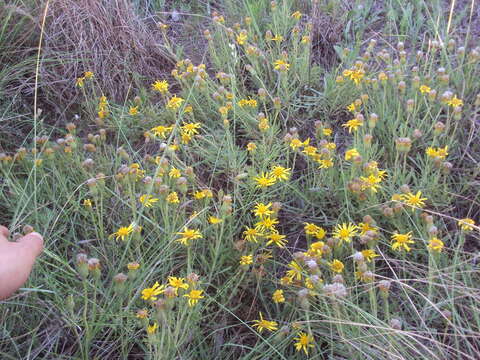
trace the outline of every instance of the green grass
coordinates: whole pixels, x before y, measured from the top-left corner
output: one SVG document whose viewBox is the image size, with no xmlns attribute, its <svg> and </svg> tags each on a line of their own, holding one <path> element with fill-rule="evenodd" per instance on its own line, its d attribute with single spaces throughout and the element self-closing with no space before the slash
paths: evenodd
<svg viewBox="0 0 480 360">
<path fill-rule="evenodd" d="M 47 112 L 36 120 L 37 140 L 29 132 L 24 142 L 2 140 L 0 163 L 0 219 L 18 233 L 26 223 L 45 235 L 46 247 L 27 285 L 12 298 L 0 304 L 0 357 L 7 359 L 128 359 L 302 359 L 308 356 L 295 348 L 299 333 L 312 336 L 309 359 L 474 359 L 479 351 L 480 321 L 478 306 L 478 226 L 463 232 L 457 221 L 463 218 L 479 219 L 478 161 L 479 59 L 467 38 L 470 25 L 468 11 L 455 11 L 447 34 L 449 9 L 438 2 L 359 2 L 344 10 L 337 2 L 320 2 L 321 13 L 344 23 L 343 39 L 334 45 L 340 58 L 328 68 L 312 64 L 310 14 L 315 3 L 278 1 L 274 10 L 269 1 L 225 2 L 224 22 L 211 10 L 203 65 L 178 57 L 167 95 L 148 88 L 131 89 L 123 101 L 101 105 L 98 74 L 73 90 L 83 97 L 73 126 L 47 127 Z M 257 242 L 246 241 L 244 231 L 261 220 L 252 211 L 258 203 L 271 204 L 278 234 L 285 235 L 285 247 L 268 242 L 273 231 L 264 230 Z M 157 302 L 142 299 L 142 291 L 157 283 L 168 286 L 168 276 L 186 278 L 190 275 L 189 288 L 159 294 Z M 34 128 L 31 118 L 16 113 L 16 98 L 2 111 L 3 132 Z M 370 224 L 370 232 L 341 241 L 333 237 L 337 224 Z M 289 176 L 265 188 L 258 188 L 255 178 L 277 166 L 290 169 Z M 392 249 L 392 234 L 412 234 L 411 252 Z M 279 329 L 259 332 L 254 326 L 260 312 Z M 184 245 L 177 240 L 186 229 L 197 229 L 203 236 Z M 410 208 L 405 198 L 420 191 L 426 205 Z M 327 236 L 305 234 L 304 223 L 313 223 L 325 230 Z M 198 303 L 190 307 L 186 296 L 192 288 L 204 291 Z M 445 245 L 440 253 L 429 249 L 429 241 L 436 236 Z M 427 148 L 448 148 L 448 156 L 427 156 Z M 354 117 L 363 123 L 350 134 L 343 125 Z M 344 71 L 366 71 L 357 86 Z M 157 2 L 136 2 L 139 10 L 167 6 Z M 176 110 L 167 108 L 173 94 L 185 100 Z M 133 230 L 122 240 L 111 235 L 130 224 Z M 370 263 L 357 252 L 372 249 L 378 256 Z M 334 258 L 345 264 L 340 276 L 331 269 Z M 197 134 L 190 136 L 183 124 L 201 124 Z M 281 288 L 286 302 L 274 303 L 271 295 Z M 204 15 L 204 3 L 192 4 L 188 11 Z M 172 127 L 164 136 L 154 136 L 154 126 Z M 158 200 L 149 208 L 140 202 L 142 194 Z M 458 109 L 446 103 L 455 95 L 464 102 Z M 274 68 L 279 58 L 289 64 L 287 72 Z M 451 38 L 457 42 L 441 48 L 432 47 L 432 41 L 448 43 Z M 241 99 L 256 99 L 254 107 L 238 105 Z M 422 84 L 436 90 L 436 96 L 418 90 Z M 242 256 L 253 255 L 253 264 L 241 265 Z M 174 53 L 181 53 L 173 37 L 168 45 Z M 176 191 L 179 203 L 170 203 L 166 197 Z M 299 8 L 305 13 L 300 21 L 291 16 Z M 358 155 L 345 159 L 346 150 L 357 149 Z M 149 310 L 145 320 L 136 316 L 141 309 Z M 127 268 L 132 261 L 141 264 L 136 271 Z M 399 139 L 409 144 L 406 152 L 399 147 Z M 160 325 L 152 334 L 147 334 L 147 326 Z M 211 215 L 222 220 L 217 225 L 208 220 Z M 283 41 L 268 40 L 267 31 Z M 249 37 L 239 45 L 243 29 Z M 106 110 L 106 117 L 98 119 L 100 109 Z M 334 166 L 319 168 L 329 159 Z M 249 143 L 257 145 L 254 151 L 246 150 Z M 213 196 L 199 196 L 207 188 Z M 93 207 L 84 206 L 85 199 L 91 199 Z M 346 108 L 357 101 L 355 112 Z M 303 143 L 295 150 L 295 138 Z M 376 182 L 366 183 L 370 174 Z M 129 114 L 134 106 L 140 113 Z"/>
</svg>

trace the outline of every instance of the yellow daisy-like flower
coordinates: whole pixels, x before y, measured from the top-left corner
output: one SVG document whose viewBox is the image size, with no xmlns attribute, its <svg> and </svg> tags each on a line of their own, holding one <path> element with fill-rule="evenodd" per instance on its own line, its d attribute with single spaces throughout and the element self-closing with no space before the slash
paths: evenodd
<svg viewBox="0 0 480 360">
<path fill-rule="evenodd" d="M 81 89 L 84 85 L 84 81 L 85 79 L 84 77 L 80 77 L 76 79 L 76 86 L 80 87 Z"/>
<path fill-rule="evenodd" d="M 263 233 L 256 228 L 254 228 L 246 227 L 246 229 L 243 233 L 243 235 L 246 241 L 253 242 L 257 243 L 258 239 L 258 238 L 263 236 Z"/>
<path fill-rule="evenodd" d="M 279 59 L 280 60 L 276 60 L 273 65 L 274 65 L 274 69 L 279 71 L 284 72 L 288 71 L 291 65 L 283 60 Z"/>
<path fill-rule="evenodd" d="M 274 166 L 271 171 L 270 173 L 270 177 L 274 179 L 276 181 L 285 181 L 289 179 L 290 175 L 290 168 L 285 168 L 281 166 Z"/>
<path fill-rule="evenodd" d="M 411 250 L 411 249 L 408 244 L 413 244 L 414 242 L 412 239 L 412 233 L 411 231 L 406 234 L 393 233 L 392 237 L 391 237 L 393 241 L 392 245 L 392 249 L 401 251 L 403 249 L 408 252 Z"/>
<path fill-rule="evenodd" d="M 170 286 L 171 286 L 176 289 L 174 290 L 182 289 L 187 290 L 189 287 L 190 286 L 186 283 L 184 278 L 169 276 L 167 280 L 168 280 Z"/>
<path fill-rule="evenodd" d="M 199 133 L 198 130 L 199 129 L 201 128 L 201 123 L 187 123 L 183 122 L 181 129 L 182 133 L 191 136 L 195 135 Z"/>
<path fill-rule="evenodd" d="M 134 116 L 138 114 L 139 113 L 138 108 L 138 106 L 133 106 L 129 108 L 129 115 Z"/>
<path fill-rule="evenodd" d="M 305 224 L 304 222 L 304 228 L 306 235 L 314 236 L 315 237 L 319 240 L 323 239 L 326 235 L 326 231 L 321 227 L 316 225 L 315 224 L 306 222 Z"/>
<path fill-rule="evenodd" d="M 290 142 L 289 146 L 294 150 L 303 146 L 304 144 L 301 140 L 297 138 L 293 138 Z"/>
<path fill-rule="evenodd" d="M 319 167 L 324 169 L 333 167 L 334 163 L 331 159 L 321 159 L 318 161 Z"/>
<path fill-rule="evenodd" d="M 166 199 L 168 203 L 176 204 L 180 202 L 177 192 L 173 192 L 169 194 L 168 194 L 166 198 Z"/>
<path fill-rule="evenodd" d="M 347 110 L 350 112 L 352 112 L 352 113 L 356 111 L 356 108 L 355 103 L 351 103 L 351 104 L 347 106 Z"/>
<path fill-rule="evenodd" d="M 429 250 L 439 253 L 443 250 L 444 245 L 443 241 L 437 238 L 438 237 L 434 237 L 429 240 L 429 243 L 427 247 L 429 248 Z"/>
<path fill-rule="evenodd" d="M 359 127 L 363 126 L 363 122 L 360 120 L 356 118 L 355 118 L 353 119 L 352 119 L 343 124 L 342 123 L 342 127 L 348 128 L 349 133 L 353 132 L 351 131 L 356 131 Z"/>
<path fill-rule="evenodd" d="M 364 257 L 367 262 L 371 262 L 374 258 L 380 256 L 374 251 L 376 250 L 370 249 L 365 249 L 367 250 L 362 250 L 361 253 Z"/>
<path fill-rule="evenodd" d="M 149 325 L 146 330 L 147 332 L 147 334 L 151 335 L 155 334 L 158 328 L 158 324 L 156 322 L 152 325 Z"/>
<path fill-rule="evenodd" d="M 239 263 L 243 266 L 247 266 L 253 263 L 253 255 L 244 255 L 246 256 L 241 256 Z"/>
<path fill-rule="evenodd" d="M 324 128 L 322 131 L 323 135 L 326 136 L 331 136 L 333 134 L 333 130 L 330 128 Z"/>
<path fill-rule="evenodd" d="M 175 110 L 179 108 L 184 101 L 184 99 L 175 95 L 171 98 L 170 98 L 166 105 L 167 109 Z"/>
<path fill-rule="evenodd" d="M 166 126 L 160 125 L 149 130 L 155 136 L 159 137 L 166 138 L 166 134 L 167 135 L 173 130 L 173 126 Z"/>
<path fill-rule="evenodd" d="M 247 151 L 252 152 L 254 152 L 256 150 L 257 146 L 255 143 L 251 142 L 247 144 Z"/>
<path fill-rule="evenodd" d="M 210 224 L 214 225 L 218 224 L 222 222 L 222 219 L 219 218 L 214 216 L 210 216 L 208 219 L 208 220 Z"/>
<path fill-rule="evenodd" d="M 186 246 L 188 246 L 189 245 L 191 241 L 198 239 L 203 238 L 203 236 L 199 230 L 193 229 L 189 229 L 188 227 L 184 227 L 184 231 L 182 232 L 177 232 L 177 235 L 181 235 L 181 238 L 176 240 Z"/>
<path fill-rule="evenodd" d="M 274 292 L 272 295 L 272 299 L 274 303 L 281 303 L 285 302 L 285 298 L 283 294 L 283 290 L 279 289 L 275 291 Z"/>
<path fill-rule="evenodd" d="M 172 167 L 169 173 L 169 177 L 173 178 L 177 178 L 181 177 L 181 173 L 180 170 L 174 167 Z"/>
<path fill-rule="evenodd" d="M 344 265 L 340 260 L 334 259 L 332 262 L 328 263 L 332 271 L 339 273 L 343 272 L 344 266 Z"/>
<path fill-rule="evenodd" d="M 453 107 L 459 107 L 463 106 L 463 102 L 460 98 L 459 100 L 455 94 L 452 98 L 446 101 L 446 104 Z"/>
<path fill-rule="evenodd" d="M 236 36 L 236 40 L 239 45 L 244 45 L 248 39 L 248 35 L 246 31 L 242 31 Z"/>
<path fill-rule="evenodd" d="M 191 308 L 192 307 L 197 304 L 199 300 L 204 298 L 205 297 L 201 295 L 203 292 L 203 290 L 191 290 L 190 293 L 183 295 L 183 296 L 188 298 L 188 304 Z"/>
<path fill-rule="evenodd" d="M 155 198 L 151 195 L 145 194 L 140 196 L 139 201 L 146 207 L 152 207 L 153 205 L 154 204 L 160 200 L 157 198 Z"/>
<path fill-rule="evenodd" d="M 86 208 L 91 208 L 93 205 L 93 203 L 91 199 L 84 199 L 82 205 Z"/>
<path fill-rule="evenodd" d="M 427 93 L 429 93 L 431 90 L 431 88 L 426 85 L 421 85 L 419 89 L 422 94 Z"/>
<path fill-rule="evenodd" d="M 273 214 L 273 210 L 270 209 L 272 205 L 271 201 L 270 203 L 266 204 L 262 203 L 257 203 L 253 211 L 254 215 L 261 218 L 272 215 Z"/>
<path fill-rule="evenodd" d="M 276 180 L 269 174 L 265 174 L 267 173 L 263 172 L 260 174 L 261 175 L 254 178 L 254 179 L 257 184 L 256 183 L 256 187 L 260 188 L 264 188 L 269 187 L 275 184 Z"/>
<path fill-rule="evenodd" d="M 352 148 L 352 149 L 346 151 L 345 154 L 345 160 L 348 161 L 360 155 L 356 148 Z"/>
<path fill-rule="evenodd" d="M 160 285 L 157 281 L 151 288 L 147 288 L 142 290 L 142 299 L 145 300 L 155 301 L 158 299 L 157 296 L 163 293 L 165 288 L 165 285 Z"/>
<path fill-rule="evenodd" d="M 265 217 L 263 218 L 255 224 L 255 228 L 256 228 L 262 231 L 268 230 L 270 231 L 274 231 L 275 229 L 275 225 L 278 224 L 278 220 L 270 217 Z"/>
<path fill-rule="evenodd" d="M 425 200 L 427 200 L 427 198 L 423 198 L 421 197 L 422 195 L 421 191 L 418 191 L 414 196 L 414 194 L 410 192 L 406 194 L 402 195 L 402 201 L 407 205 L 411 207 L 412 207 L 412 211 L 416 208 L 423 208 L 425 205 Z"/>
<path fill-rule="evenodd" d="M 120 227 L 117 231 L 110 235 L 111 237 L 115 237 L 116 240 L 120 240 L 124 241 L 126 237 L 132 233 L 134 229 L 135 225 L 133 223 L 126 227 Z"/>
<path fill-rule="evenodd" d="M 337 224 L 333 233 L 333 237 L 342 240 L 340 241 L 350 242 L 355 235 L 356 237 L 358 228 L 359 227 L 354 224 L 350 223 L 344 223 L 340 224 Z"/>
<path fill-rule="evenodd" d="M 90 79 L 94 77 L 94 73 L 91 71 L 86 71 L 84 74 L 85 79 Z"/>
<path fill-rule="evenodd" d="M 254 322 L 253 326 L 254 328 L 255 326 L 260 334 L 263 330 L 267 330 L 272 331 L 278 330 L 278 326 L 277 322 L 273 321 L 269 321 L 264 319 L 262 314 L 260 311 L 259 314 L 260 319 L 258 320 L 257 320 L 252 321 Z"/>
<path fill-rule="evenodd" d="M 299 20 L 302 16 L 302 13 L 299 11 L 295 11 L 295 12 L 291 14 L 291 17 L 297 19 L 295 20 Z"/>
<path fill-rule="evenodd" d="M 303 332 L 299 332 L 297 337 L 293 339 L 297 341 L 294 345 L 297 351 L 304 351 L 307 356 L 308 354 L 309 348 L 313 348 L 314 339 L 312 335 Z"/>
<path fill-rule="evenodd" d="M 273 243 L 274 244 L 281 248 L 284 248 L 285 246 L 286 241 L 285 238 L 287 236 L 283 235 L 282 235 L 276 232 L 273 232 L 266 236 L 266 237 L 269 241 L 266 244 L 267 246 Z"/>
<path fill-rule="evenodd" d="M 157 91 L 163 94 L 167 93 L 169 88 L 169 84 L 168 81 L 164 80 L 160 81 L 161 80 L 156 80 L 152 85 L 152 89 L 155 91 Z"/>
<path fill-rule="evenodd" d="M 475 221 L 473 219 L 469 218 L 465 218 L 458 221 L 458 225 L 461 229 L 462 230 L 467 232 L 473 230 L 475 225 Z"/>
<path fill-rule="evenodd" d="M 303 270 L 301 266 L 295 261 L 291 261 L 288 265 L 289 270 L 286 272 L 286 276 L 292 280 L 294 279 L 301 282 Z"/>
</svg>

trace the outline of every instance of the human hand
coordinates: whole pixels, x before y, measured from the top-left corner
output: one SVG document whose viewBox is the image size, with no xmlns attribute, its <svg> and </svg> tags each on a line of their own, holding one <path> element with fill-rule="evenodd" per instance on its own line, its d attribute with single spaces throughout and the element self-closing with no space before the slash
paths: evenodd
<svg viewBox="0 0 480 360">
<path fill-rule="evenodd" d="M 22 237 L 16 242 L 12 242 L 8 241 L 9 231 L 6 227 L 0 225 L 0 300 L 7 298 L 26 282 L 34 264 L 36 257 L 43 251 L 43 238 L 39 233 L 33 232 Z"/>
</svg>

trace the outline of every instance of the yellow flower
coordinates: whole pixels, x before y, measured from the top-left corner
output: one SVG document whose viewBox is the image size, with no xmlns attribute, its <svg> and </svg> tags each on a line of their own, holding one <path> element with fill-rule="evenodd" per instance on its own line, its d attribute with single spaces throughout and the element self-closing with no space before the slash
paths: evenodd
<svg viewBox="0 0 480 360">
<path fill-rule="evenodd" d="M 391 237 L 393 241 L 392 248 L 393 250 L 397 250 L 401 251 L 403 247 L 408 253 L 411 249 L 408 244 L 413 244 L 414 242 L 412 239 L 412 232 L 408 232 L 407 234 L 403 234 L 395 233 Z"/>
<path fill-rule="evenodd" d="M 285 302 L 285 298 L 283 294 L 283 290 L 279 289 L 273 292 L 272 299 L 276 304 Z"/>
<path fill-rule="evenodd" d="M 294 345 L 297 351 L 301 351 L 302 350 L 304 351 L 307 356 L 308 354 L 309 348 L 313 348 L 314 346 L 313 344 L 314 340 L 313 336 L 309 334 L 307 334 L 303 332 L 299 332 L 297 338 L 293 339 L 297 341 Z"/>
<path fill-rule="evenodd" d="M 283 60 L 279 59 L 280 60 L 276 60 L 273 65 L 274 65 L 274 69 L 280 71 L 285 72 L 289 70 L 290 66 L 291 65 Z"/>
<path fill-rule="evenodd" d="M 324 238 L 326 234 L 326 232 L 323 228 L 312 223 L 310 223 L 306 222 L 305 224 L 304 222 L 304 230 L 307 235 L 310 235 L 315 237 L 320 240 Z"/>
<path fill-rule="evenodd" d="M 179 108 L 184 101 L 185 100 L 180 97 L 178 97 L 175 95 L 171 98 L 170 98 L 166 105 L 167 109 L 175 110 Z"/>
<path fill-rule="evenodd" d="M 243 233 L 243 235 L 246 241 L 253 242 L 257 243 L 257 238 L 263 236 L 263 233 L 258 230 L 259 229 L 254 228 L 246 227 L 246 229 Z"/>
<path fill-rule="evenodd" d="M 256 187 L 261 188 L 269 187 L 275 184 L 276 180 L 269 174 L 265 174 L 263 171 L 260 175 L 260 176 L 255 177 L 254 179 L 257 184 Z"/>
<path fill-rule="evenodd" d="M 86 79 L 90 79 L 93 78 L 94 74 L 92 71 L 86 71 L 84 74 L 84 78 Z"/>
<path fill-rule="evenodd" d="M 332 262 L 328 263 L 332 271 L 337 272 L 335 273 L 340 273 L 343 271 L 344 267 L 344 265 L 340 260 L 334 259 Z"/>
<path fill-rule="evenodd" d="M 132 115 L 133 116 L 138 114 L 138 106 L 133 106 L 129 108 L 129 115 Z"/>
<path fill-rule="evenodd" d="M 299 139 L 295 138 L 290 141 L 290 145 L 289 146 L 294 150 L 303 146 L 305 144 Z"/>
<path fill-rule="evenodd" d="M 258 320 L 254 320 L 253 323 L 254 321 L 253 327 L 256 327 L 259 333 L 266 329 L 266 330 L 273 331 L 278 330 L 278 326 L 277 322 L 273 321 L 269 321 L 264 319 L 262 314 L 260 311 L 259 315 L 260 319 Z"/>
<path fill-rule="evenodd" d="M 294 11 L 296 12 L 292 13 L 291 17 L 292 17 L 298 20 L 302 17 L 302 13 L 299 11 Z"/>
<path fill-rule="evenodd" d="M 256 150 L 257 146 L 255 143 L 251 142 L 247 144 L 247 151 L 252 152 L 254 152 Z"/>
<path fill-rule="evenodd" d="M 165 285 L 160 285 L 157 281 L 151 288 L 147 288 L 142 290 L 142 299 L 145 300 L 155 301 L 158 299 L 157 296 L 163 293 L 165 288 Z"/>
<path fill-rule="evenodd" d="M 351 131 L 356 131 L 359 127 L 363 126 L 363 122 L 360 120 L 356 118 L 355 118 L 353 119 L 352 119 L 343 124 L 342 123 L 342 127 L 348 128 L 349 133 L 353 132 Z"/>
<path fill-rule="evenodd" d="M 443 159 L 445 159 L 448 154 L 448 146 L 443 147 L 445 148 L 439 148 L 441 147 L 436 148 L 430 147 L 427 148 L 426 151 L 427 156 L 434 158 Z"/>
<path fill-rule="evenodd" d="M 262 231 L 267 230 L 274 231 L 276 223 L 277 224 L 278 224 L 278 220 L 277 219 L 273 219 L 269 217 L 264 217 L 266 218 L 262 218 L 259 222 L 258 221 L 255 225 L 256 228 L 261 230 Z"/>
<path fill-rule="evenodd" d="M 458 225 L 461 229 L 462 230 L 467 232 L 473 230 L 475 225 L 475 221 L 473 219 L 469 218 L 465 218 L 458 221 Z"/>
<path fill-rule="evenodd" d="M 239 45 L 244 45 L 246 42 L 248 38 L 248 35 L 246 31 L 242 31 L 236 36 L 236 40 Z"/>
<path fill-rule="evenodd" d="M 117 231 L 110 235 L 111 237 L 115 237 L 117 241 L 118 240 L 120 239 L 120 240 L 124 241 L 127 236 L 133 232 L 134 228 L 134 224 L 133 223 L 126 227 L 120 227 Z"/>
<path fill-rule="evenodd" d="M 76 79 L 76 86 L 80 87 L 81 89 L 84 85 L 84 81 L 85 79 L 84 77 L 80 77 Z"/>
<path fill-rule="evenodd" d="M 428 248 L 433 251 L 440 253 L 443 249 L 444 245 L 443 241 L 437 238 L 438 237 L 434 237 L 429 240 Z"/>
<path fill-rule="evenodd" d="M 177 192 L 171 192 L 166 198 L 167 202 L 170 203 L 175 204 L 180 202 L 178 196 Z"/>
<path fill-rule="evenodd" d="M 159 201 L 159 199 L 157 198 L 155 198 L 151 195 L 145 194 L 140 196 L 139 201 L 146 207 L 152 207 L 153 204 Z"/>
<path fill-rule="evenodd" d="M 152 325 L 149 325 L 147 328 L 147 334 L 152 335 L 156 332 L 158 328 L 158 324 L 156 322 Z"/>
<path fill-rule="evenodd" d="M 333 233 L 333 237 L 342 240 L 340 241 L 351 242 L 352 238 L 357 235 L 357 232 L 358 226 L 355 225 L 351 223 L 342 223 L 341 225 L 337 224 Z"/>
<path fill-rule="evenodd" d="M 371 262 L 374 258 L 380 256 L 374 251 L 376 250 L 370 249 L 365 249 L 367 250 L 362 250 L 361 252 L 367 262 Z"/>
<path fill-rule="evenodd" d="M 156 80 L 152 85 L 152 89 L 161 93 L 164 94 L 168 92 L 169 84 L 166 80 L 159 81 L 161 80 Z"/>
<path fill-rule="evenodd" d="M 351 104 L 347 106 L 347 110 L 351 112 L 355 112 L 356 108 L 355 103 L 351 103 Z"/>
<path fill-rule="evenodd" d="M 132 262 L 127 264 L 127 269 L 130 270 L 138 270 L 140 268 L 140 264 L 137 262 Z"/>
<path fill-rule="evenodd" d="M 261 203 L 257 203 L 253 211 L 254 215 L 259 217 L 262 218 L 266 216 L 269 216 L 273 214 L 273 211 L 271 210 L 270 209 L 272 205 L 271 201 L 270 203 L 266 204 Z"/>
<path fill-rule="evenodd" d="M 282 235 L 276 232 L 274 232 L 270 234 L 265 237 L 270 240 L 266 243 L 267 246 L 273 243 L 279 247 L 284 249 L 286 241 L 285 238 L 287 236 L 283 235 Z"/>
<path fill-rule="evenodd" d="M 181 177 L 181 173 L 180 170 L 174 167 L 173 166 L 169 172 L 169 177 L 173 178 L 177 178 Z"/>
<path fill-rule="evenodd" d="M 301 43 L 303 44 L 306 44 L 310 42 L 310 36 L 306 35 L 305 35 L 303 36 L 302 37 Z"/>
<path fill-rule="evenodd" d="M 199 300 L 204 298 L 205 297 L 201 295 L 203 291 L 204 290 L 191 290 L 190 293 L 183 295 L 183 296 L 188 298 L 188 305 L 191 307 L 198 303 Z"/>
<path fill-rule="evenodd" d="M 300 265 L 295 261 L 291 261 L 288 265 L 288 266 L 290 270 L 287 271 L 286 274 L 291 280 L 295 279 L 299 281 L 302 279 L 302 271 L 303 271 Z"/>
<path fill-rule="evenodd" d="M 203 236 L 200 232 L 199 230 L 193 229 L 189 229 L 188 227 L 184 227 L 184 231 L 182 232 L 177 232 L 177 235 L 181 235 L 181 238 L 176 240 L 186 246 L 188 246 L 190 241 L 198 239 L 203 238 Z"/>
<path fill-rule="evenodd" d="M 358 224 L 358 228 L 360 231 L 360 235 L 364 235 L 369 231 L 373 231 L 371 232 L 377 233 L 378 229 L 370 224 L 371 223 L 364 222 L 366 223 L 362 222 Z"/>
<path fill-rule="evenodd" d="M 419 89 L 422 94 L 425 93 L 429 93 L 431 90 L 431 88 L 426 85 L 421 85 Z"/>
<path fill-rule="evenodd" d="M 421 195 L 421 191 L 418 191 L 415 195 L 410 192 L 407 194 L 402 195 L 402 199 L 404 203 L 411 207 L 412 207 L 412 212 L 416 206 L 417 209 L 418 208 L 422 208 L 426 205 L 424 201 L 428 199 L 426 198 L 422 198 Z"/>
<path fill-rule="evenodd" d="M 352 148 L 352 149 L 346 151 L 345 154 L 345 160 L 348 161 L 360 155 L 356 148 Z"/>
<path fill-rule="evenodd" d="M 150 130 L 154 135 L 155 136 L 162 136 L 160 137 L 165 138 L 167 137 L 165 136 L 173 130 L 173 126 L 169 126 L 169 127 L 161 125 L 160 125 L 156 127 L 155 127 Z"/>
<path fill-rule="evenodd" d="M 272 36 L 271 41 L 281 42 L 283 40 L 283 36 L 281 35 L 277 35 L 273 37 Z"/>
<path fill-rule="evenodd" d="M 463 106 L 463 102 L 460 98 L 459 100 L 455 94 L 451 99 L 447 100 L 446 103 L 450 106 L 455 107 L 459 107 Z"/>
<path fill-rule="evenodd" d="M 274 166 L 271 171 L 270 173 L 270 177 L 274 179 L 275 181 L 279 181 L 288 180 L 290 176 L 290 168 L 285 168 L 281 166 Z"/>
<path fill-rule="evenodd" d="M 91 208 L 93 205 L 92 200 L 90 199 L 84 199 L 82 204 L 84 204 L 82 205 L 86 208 Z"/>
<path fill-rule="evenodd" d="M 184 133 L 188 135 L 194 135 L 198 134 L 198 130 L 201 126 L 201 123 L 187 123 L 183 122 L 183 126 L 182 124 L 181 129 L 182 133 Z"/>
<path fill-rule="evenodd" d="M 334 164 L 332 160 L 330 159 L 322 159 L 318 161 L 319 167 L 320 168 L 329 168 L 333 167 Z"/>
<path fill-rule="evenodd" d="M 247 255 L 245 256 L 241 256 L 239 263 L 243 266 L 247 266 L 253 263 L 253 255 Z"/>
<path fill-rule="evenodd" d="M 331 136 L 333 134 L 333 130 L 330 128 L 324 128 L 322 131 L 323 135 L 326 136 Z"/>
<path fill-rule="evenodd" d="M 214 216 L 210 216 L 208 219 L 209 223 L 214 225 L 222 222 L 222 219 L 219 218 Z"/>
<path fill-rule="evenodd" d="M 257 107 L 257 101 L 254 99 L 240 99 L 242 100 L 238 101 L 237 105 L 241 107 Z"/>
<path fill-rule="evenodd" d="M 169 276 L 168 279 L 169 285 L 176 289 L 174 290 L 182 289 L 187 290 L 189 287 L 190 286 L 186 283 L 184 278 Z"/>
</svg>

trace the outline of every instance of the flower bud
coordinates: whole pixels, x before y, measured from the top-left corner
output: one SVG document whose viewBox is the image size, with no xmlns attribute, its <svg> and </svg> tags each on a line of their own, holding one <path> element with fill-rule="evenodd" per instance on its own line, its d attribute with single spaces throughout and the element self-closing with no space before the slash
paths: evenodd
<svg viewBox="0 0 480 360">
<path fill-rule="evenodd" d="M 119 273 L 113 277 L 114 285 L 114 289 L 117 294 L 121 294 L 125 289 L 125 284 L 128 279 L 128 276 L 122 273 Z"/>
</svg>

